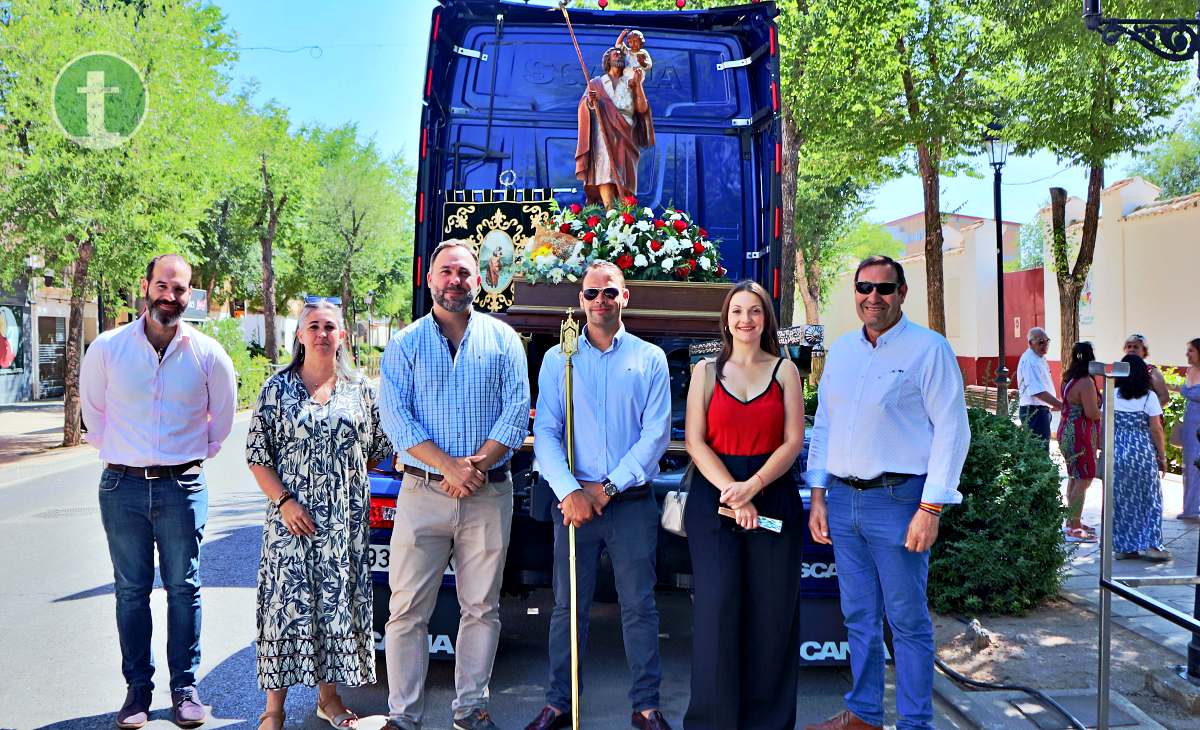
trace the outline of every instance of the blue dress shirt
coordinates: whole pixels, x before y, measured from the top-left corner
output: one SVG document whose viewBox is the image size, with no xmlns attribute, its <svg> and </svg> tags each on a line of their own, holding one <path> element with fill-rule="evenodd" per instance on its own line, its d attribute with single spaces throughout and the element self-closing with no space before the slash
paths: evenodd
<svg viewBox="0 0 1200 730">
<path fill-rule="evenodd" d="M 528 430 L 530 400 L 527 361 L 520 338 L 512 328 L 487 314 L 473 312 L 455 355 L 451 355 L 449 343 L 431 313 L 408 325 L 391 340 L 382 358 L 379 406 L 382 426 L 404 464 L 437 473 L 433 466 L 422 463 L 407 451 L 428 439 L 451 457 L 465 457 L 476 453 L 486 440 L 494 440 L 514 450 L 522 445 Z M 505 464 L 511 457 L 510 450 L 495 465 Z"/>
<path fill-rule="evenodd" d="M 568 469 L 565 444 L 565 397 L 564 358 L 559 347 L 546 352 L 539 375 L 539 394 L 534 425 L 535 453 L 540 471 L 560 500 L 580 487 L 579 480 L 598 482 L 608 477 L 620 491 L 649 482 L 659 471 L 658 463 L 669 443 L 671 423 L 670 383 L 666 357 L 662 349 L 620 329 L 608 350 L 600 351 L 586 338 L 586 326 L 579 340 L 579 351 L 572 357 L 573 375 L 575 473 Z"/>
</svg>

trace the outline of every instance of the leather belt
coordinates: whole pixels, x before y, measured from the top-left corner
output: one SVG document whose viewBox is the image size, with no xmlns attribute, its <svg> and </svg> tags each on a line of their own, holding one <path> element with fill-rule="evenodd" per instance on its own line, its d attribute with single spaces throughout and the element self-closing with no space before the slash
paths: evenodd
<svg viewBox="0 0 1200 730">
<path fill-rule="evenodd" d="M 404 473 L 431 482 L 438 482 L 443 480 L 443 475 L 431 472 L 412 466 L 404 465 L 403 470 Z M 506 481 L 509 477 L 509 467 L 505 465 L 488 471 L 486 475 L 486 481 L 489 483 L 500 483 Z"/>
<path fill-rule="evenodd" d="M 147 480 L 164 479 L 176 479 L 192 469 L 202 466 L 202 460 L 193 460 L 183 464 L 175 465 L 158 465 L 142 467 L 117 464 L 107 464 L 106 469 L 118 472 L 124 475 L 133 476 Z"/>
<path fill-rule="evenodd" d="M 866 490 L 895 485 L 914 477 L 917 475 L 902 473 L 884 472 L 882 475 L 868 479 L 860 479 L 845 477 L 836 477 L 841 481 L 855 489 L 860 490 Z"/>
<path fill-rule="evenodd" d="M 1049 406 L 1045 405 L 1026 405 L 1022 406 L 1019 406 L 1019 410 L 1049 410 Z"/>
<path fill-rule="evenodd" d="M 630 487 L 610 498 L 610 502 L 618 502 L 629 501 L 647 496 L 650 492 L 650 488 L 648 484 L 644 484 L 636 486 Z"/>
</svg>

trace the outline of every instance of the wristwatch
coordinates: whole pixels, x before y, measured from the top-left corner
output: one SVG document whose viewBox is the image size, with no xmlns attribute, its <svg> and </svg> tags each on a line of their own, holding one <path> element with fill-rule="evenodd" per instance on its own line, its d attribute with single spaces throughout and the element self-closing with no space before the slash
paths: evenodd
<svg viewBox="0 0 1200 730">
<path fill-rule="evenodd" d="M 606 477 L 601 482 L 604 494 L 611 499 L 616 496 L 619 492 L 618 488 L 611 480 Z"/>
</svg>

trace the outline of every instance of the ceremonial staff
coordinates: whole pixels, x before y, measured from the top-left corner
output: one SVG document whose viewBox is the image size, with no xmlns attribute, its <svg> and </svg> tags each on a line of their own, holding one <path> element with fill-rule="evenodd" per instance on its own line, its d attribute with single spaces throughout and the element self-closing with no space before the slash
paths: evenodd
<svg viewBox="0 0 1200 730">
<path fill-rule="evenodd" d="M 560 0 L 557 9 L 561 11 L 578 58 L 585 81 L 585 90 L 590 88 L 590 78 L 577 40 L 569 16 L 566 5 L 566 0 Z M 587 104 L 590 109 L 595 109 L 589 97 Z"/>
<path fill-rule="evenodd" d="M 571 696 L 572 730 L 580 730 L 579 700 L 579 661 L 578 614 L 575 526 L 571 523 L 568 528 L 570 604 Z M 560 329 L 560 346 L 564 359 L 565 409 L 565 447 L 568 466 L 569 470 L 574 474 L 572 357 L 578 350 L 579 326 L 572 316 L 573 309 L 568 308 Z"/>
</svg>

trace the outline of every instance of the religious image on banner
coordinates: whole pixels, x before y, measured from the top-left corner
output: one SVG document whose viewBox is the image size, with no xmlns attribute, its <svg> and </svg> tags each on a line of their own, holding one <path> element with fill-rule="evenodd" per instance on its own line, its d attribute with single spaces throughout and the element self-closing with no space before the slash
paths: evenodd
<svg viewBox="0 0 1200 730">
<path fill-rule="evenodd" d="M 20 370 L 22 365 L 21 350 L 22 346 L 21 313 L 19 309 L 10 306 L 0 305 L 0 370 Z"/>
<path fill-rule="evenodd" d="M 1079 325 L 1089 325 L 1094 323 L 1094 291 L 1092 277 L 1090 273 L 1087 277 L 1083 288 L 1080 294 L 1078 312 L 1079 310 Z"/>
<path fill-rule="evenodd" d="M 505 311 L 513 302 L 514 283 L 520 272 L 520 264 L 528 241 L 532 239 L 539 226 L 545 226 L 550 218 L 552 201 L 545 190 L 508 190 L 463 191 L 460 200 L 450 200 L 444 204 L 443 239 L 455 238 L 470 242 L 478 258 L 482 282 L 480 295 L 476 303 L 481 310 L 493 312 Z"/>
</svg>

